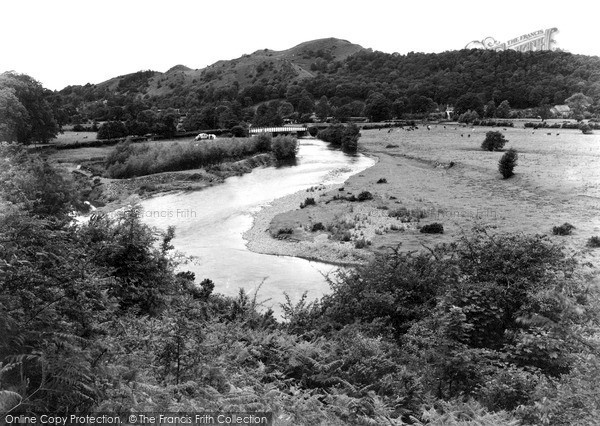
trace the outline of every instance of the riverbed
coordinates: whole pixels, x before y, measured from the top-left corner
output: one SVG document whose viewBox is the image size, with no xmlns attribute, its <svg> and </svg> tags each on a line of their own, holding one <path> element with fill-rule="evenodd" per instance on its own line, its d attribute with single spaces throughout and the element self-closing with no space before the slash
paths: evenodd
<svg viewBox="0 0 600 426">
<path fill-rule="evenodd" d="M 319 298 L 330 289 L 325 276 L 335 271 L 337 267 L 324 263 L 286 256 L 277 256 L 252 252 L 247 247 L 243 234 L 252 227 L 254 215 L 277 199 L 320 185 L 330 186 L 342 183 L 351 176 L 373 165 L 375 160 L 362 155 L 349 155 L 330 148 L 325 142 L 314 139 L 302 139 L 296 164 L 292 166 L 258 168 L 247 174 L 229 178 L 222 184 L 199 191 L 163 195 L 145 200 L 141 203 L 145 222 L 160 229 L 175 225 L 176 235 L 173 244 L 176 250 L 194 258 L 180 269 L 195 272 L 197 283 L 208 277 L 215 283 L 215 292 L 230 296 L 236 296 L 241 288 L 252 295 L 260 287 L 257 298 L 265 308 L 270 307 L 277 313 L 282 313 L 279 304 L 285 301 L 284 292 L 295 302 L 306 291 L 310 300 Z"/>
</svg>

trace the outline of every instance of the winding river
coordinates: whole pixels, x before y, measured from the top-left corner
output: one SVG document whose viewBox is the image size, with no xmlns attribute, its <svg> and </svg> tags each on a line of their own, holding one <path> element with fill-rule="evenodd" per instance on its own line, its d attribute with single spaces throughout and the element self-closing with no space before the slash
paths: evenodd
<svg viewBox="0 0 600 426">
<path fill-rule="evenodd" d="M 332 149 L 323 141 L 312 139 L 301 139 L 296 166 L 258 168 L 242 176 L 228 178 L 225 183 L 194 192 L 162 195 L 142 202 L 144 221 L 149 225 L 164 229 L 171 225 L 176 226 L 176 236 L 172 243 L 178 251 L 195 259 L 180 268 L 194 272 L 197 284 L 206 277 L 215 282 L 215 292 L 234 297 L 242 287 L 251 295 L 260 285 L 257 300 L 262 301 L 264 307 L 271 307 L 276 313 L 280 313 L 279 303 L 284 302 L 284 291 L 296 302 L 306 290 L 310 300 L 320 297 L 330 289 L 323 275 L 335 269 L 332 265 L 291 257 L 260 254 L 249 251 L 242 234 L 252 226 L 253 214 L 275 199 L 321 184 L 338 184 L 344 182 L 348 177 L 373 165 L 375 160 L 361 155 L 348 155 Z"/>
</svg>

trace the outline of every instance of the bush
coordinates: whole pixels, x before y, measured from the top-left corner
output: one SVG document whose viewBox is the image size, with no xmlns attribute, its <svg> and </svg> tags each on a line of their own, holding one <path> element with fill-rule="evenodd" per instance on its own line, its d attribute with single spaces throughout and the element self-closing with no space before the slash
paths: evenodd
<svg viewBox="0 0 600 426">
<path fill-rule="evenodd" d="M 316 137 L 318 135 L 319 131 L 320 130 L 316 127 L 312 126 L 308 128 L 308 132 L 310 135 L 311 136 Z"/>
<path fill-rule="evenodd" d="M 295 159 L 296 155 L 298 151 L 298 143 L 296 138 L 292 136 L 286 135 L 280 135 L 273 139 L 271 143 L 271 149 L 276 159 L 280 161 L 287 161 Z"/>
<path fill-rule="evenodd" d="M 360 249 L 364 248 L 367 246 L 371 245 L 371 243 L 369 240 L 365 240 L 364 236 L 363 238 L 359 239 L 355 242 L 355 248 Z"/>
<path fill-rule="evenodd" d="M 283 235 L 289 235 L 293 233 L 293 229 L 289 228 L 282 228 L 278 230 L 277 233 L 278 236 Z"/>
<path fill-rule="evenodd" d="M 420 230 L 421 233 L 436 234 L 442 234 L 444 233 L 444 229 L 442 224 L 440 223 L 431 223 L 433 224 L 424 225 Z"/>
<path fill-rule="evenodd" d="M 271 149 L 272 137 L 270 133 L 262 133 L 252 138 L 255 140 L 257 150 L 263 152 L 270 151 Z"/>
<path fill-rule="evenodd" d="M 486 133 L 485 139 L 482 143 L 481 148 L 488 151 L 497 151 L 503 148 L 508 141 L 501 132 L 497 131 L 490 131 Z"/>
<path fill-rule="evenodd" d="M 230 133 L 235 137 L 247 137 L 248 135 L 248 130 L 244 127 L 240 125 L 236 125 L 230 129 Z"/>
<path fill-rule="evenodd" d="M 593 133 L 592 128 L 589 124 L 585 123 L 581 123 L 579 126 L 579 128 L 582 132 L 584 134 L 591 134 Z"/>
<path fill-rule="evenodd" d="M 300 204 L 300 208 L 302 209 L 310 205 L 316 205 L 315 199 L 311 197 L 307 197 L 304 202 Z"/>
<path fill-rule="evenodd" d="M 559 226 L 555 226 L 552 231 L 554 235 L 559 235 L 563 236 L 570 235 L 572 234 L 572 230 L 576 227 L 566 221 L 565 223 Z"/>
<path fill-rule="evenodd" d="M 357 200 L 360 202 L 364 201 L 371 200 L 373 199 L 373 195 L 368 191 L 363 191 L 358 195 Z"/>
<path fill-rule="evenodd" d="M 387 179 L 385 178 L 381 178 L 376 182 L 379 184 L 383 184 L 387 183 Z"/>
<path fill-rule="evenodd" d="M 586 245 L 589 247 L 596 248 L 600 248 L 600 237 L 598 236 L 594 236 L 589 238 Z"/>
<path fill-rule="evenodd" d="M 506 179 L 514 175 L 513 171 L 517 163 L 518 155 L 516 150 L 511 148 L 503 155 L 499 161 L 499 165 L 498 168 L 504 179 Z"/>
<path fill-rule="evenodd" d="M 325 230 L 325 227 L 322 222 L 319 222 L 312 225 L 311 231 L 314 232 Z"/>
</svg>

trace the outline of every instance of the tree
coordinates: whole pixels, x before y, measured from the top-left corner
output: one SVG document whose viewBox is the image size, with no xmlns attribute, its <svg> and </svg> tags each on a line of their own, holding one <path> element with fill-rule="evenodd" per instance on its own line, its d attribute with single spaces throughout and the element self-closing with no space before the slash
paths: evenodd
<svg viewBox="0 0 600 426">
<path fill-rule="evenodd" d="M 508 101 L 504 99 L 497 108 L 496 111 L 496 116 L 499 118 L 508 118 L 510 114 L 510 106 Z"/>
<path fill-rule="evenodd" d="M 474 111 L 478 114 L 479 117 L 483 116 L 484 112 L 484 107 L 483 103 L 481 99 L 477 94 L 472 93 L 468 93 L 463 95 L 458 98 L 455 104 L 455 113 L 459 115 L 463 114 L 469 110 Z"/>
<path fill-rule="evenodd" d="M 52 94 L 39 83 L 28 75 L 6 72 L 0 75 L 0 104 L 8 109 L 0 112 L 0 118 L 8 120 L 6 126 L 0 126 L 0 131 L 13 140 L 26 144 L 33 142 L 47 142 L 56 137 L 60 129 L 55 118 L 50 101 Z"/>
<path fill-rule="evenodd" d="M 477 112 L 469 110 L 459 116 L 458 121 L 460 122 L 467 123 L 471 123 L 480 118 Z"/>
<path fill-rule="evenodd" d="M 128 131 L 126 125 L 119 121 L 110 121 L 101 125 L 97 133 L 97 139 L 115 139 L 122 138 L 128 135 Z"/>
<path fill-rule="evenodd" d="M 490 131 L 486 133 L 486 137 L 481 146 L 482 149 L 489 151 L 496 151 L 501 150 L 508 141 L 502 133 L 498 131 Z"/>
<path fill-rule="evenodd" d="M 511 148 L 505 153 L 503 155 L 499 161 L 499 170 L 502 175 L 505 179 L 509 178 L 514 175 L 513 171 L 517 163 L 518 155 L 515 149 Z"/>
<path fill-rule="evenodd" d="M 495 101 L 491 100 L 485 105 L 484 110 L 484 117 L 489 118 L 494 118 L 496 114 L 496 106 Z"/>
<path fill-rule="evenodd" d="M 18 140 L 18 136 L 20 132 L 28 132 L 27 128 L 30 127 L 29 123 L 29 115 L 27 111 L 16 96 L 13 89 L 9 88 L 0 88 L 0 141 L 15 142 Z"/>
<path fill-rule="evenodd" d="M 350 124 L 344 128 L 341 138 L 341 147 L 344 152 L 349 153 L 356 153 L 358 146 L 358 140 L 360 136 L 360 131 L 359 127 L 355 124 Z"/>
<path fill-rule="evenodd" d="M 271 145 L 271 149 L 275 157 L 279 161 L 287 161 L 294 160 L 298 151 L 298 143 L 296 138 L 292 136 L 285 136 L 281 135 L 272 139 Z"/>
<path fill-rule="evenodd" d="M 392 105 L 389 99 L 379 92 L 375 92 L 370 94 L 366 101 L 365 109 L 365 113 L 367 117 L 369 117 L 371 121 L 383 121 L 389 119 L 391 116 Z"/>
<path fill-rule="evenodd" d="M 331 108 L 328 99 L 324 94 L 316 104 L 315 109 L 315 111 L 317 116 L 320 120 L 325 121 L 329 115 L 331 111 Z"/>
<path fill-rule="evenodd" d="M 571 108 L 574 118 L 579 121 L 586 117 L 584 114 L 594 101 L 589 97 L 580 92 L 574 94 L 565 100 L 565 103 Z"/>
</svg>

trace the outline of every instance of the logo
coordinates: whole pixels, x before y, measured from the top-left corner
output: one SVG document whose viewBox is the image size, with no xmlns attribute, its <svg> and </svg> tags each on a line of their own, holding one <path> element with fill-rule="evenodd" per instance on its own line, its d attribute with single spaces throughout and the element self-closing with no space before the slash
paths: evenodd
<svg viewBox="0 0 600 426">
<path fill-rule="evenodd" d="M 498 50 L 500 51 L 509 49 L 519 51 L 542 51 L 553 50 L 553 45 L 555 41 L 552 37 L 554 33 L 558 32 L 558 28 L 552 28 L 548 29 L 544 29 L 525 34 L 502 43 L 496 40 L 492 37 L 488 37 L 480 41 L 472 41 L 465 46 L 466 49 L 475 49 Z"/>
</svg>

